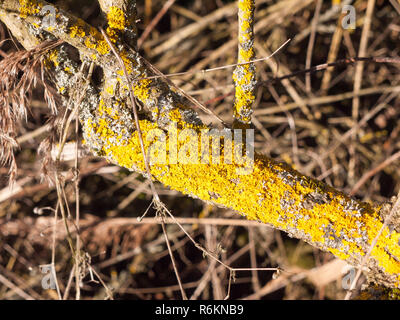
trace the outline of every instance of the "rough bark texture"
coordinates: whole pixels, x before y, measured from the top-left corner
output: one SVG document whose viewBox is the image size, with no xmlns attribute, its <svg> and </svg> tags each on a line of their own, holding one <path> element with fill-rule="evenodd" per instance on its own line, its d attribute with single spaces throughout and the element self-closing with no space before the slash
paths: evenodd
<svg viewBox="0 0 400 320">
<path fill-rule="evenodd" d="M 171 161 L 177 155 L 171 146 L 189 148 L 199 142 L 197 138 L 175 142 L 172 138 L 184 129 L 191 129 L 197 133 L 211 129 L 202 124 L 197 115 L 183 97 L 162 80 L 150 79 L 141 79 L 152 74 L 138 55 L 109 33 L 110 38 L 115 42 L 130 74 L 135 95 L 142 103 L 148 113 L 143 113 L 140 125 L 144 137 L 149 133 L 169 131 L 164 140 L 160 138 L 158 142 L 168 146 L 166 152 L 169 162 L 153 164 L 150 169 L 153 178 L 178 191 L 217 205 L 234 209 L 250 219 L 259 221 L 286 232 L 290 235 L 303 240 L 318 248 L 330 252 L 354 265 L 359 265 L 383 224 L 384 212 L 381 207 L 355 200 L 325 184 L 303 175 L 288 166 L 256 153 L 253 161 L 249 158 L 242 164 L 203 164 L 184 164 Z M 99 95 L 94 88 L 90 88 L 80 110 L 80 120 L 83 128 L 85 144 L 92 152 L 128 169 L 144 172 L 144 163 L 131 111 L 127 101 L 127 85 L 116 60 L 101 33 L 81 20 L 57 8 L 56 27 L 44 28 L 40 26 L 41 8 L 47 3 L 34 0 L 0 0 L 0 19 L 15 33 L 30 34 L 31 38 L 39 42 L 45 39 L 61 39 L 78 49 L 84 59 L 94 62 L 103 68 L 108 79 L 107 85 Z M 400 287 L 400 234 L 398 226 L 388 225 L 373 250 L 367 265 L 371 279 L 390 287 Z M 68 82 L 72 81 L 76 67 L 61 48 L 48 57 L 56 74 L 59 88 L 65 85 L 64 94 L 68 96 Z M 144 140 L 147 151 L 155 144 L 151 141 Z M 201 155 L 195 153 L 190 160 L 199 159 Z"/>
</svg>

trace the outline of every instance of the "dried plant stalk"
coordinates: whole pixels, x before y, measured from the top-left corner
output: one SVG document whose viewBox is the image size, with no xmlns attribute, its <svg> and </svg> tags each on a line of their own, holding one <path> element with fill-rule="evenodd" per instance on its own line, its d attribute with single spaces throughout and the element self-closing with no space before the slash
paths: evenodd
<svg viewBox="0 0 400 320">
<path fill-rule="evenodd" d="M 33 88 L 39 83 L 43 84 L 45 98 L 52 113 L 56 113 L 56 99 L 46 79 L 43 70 L 43 56 L 52 49 L 61 43 L 45 41 L 31 50 L 25 51 L 19 51 L 11 54 L 0 62 L 0 77 L 1 81 L 0 88 L 0 164 L 10 166 L 9 175 L 10 182 L 13 182 L 17 171 L 17 167 L 14 155 L 14 149 L 18 148 L 18 144 L 15 138 L 18 132 L 18 126 L 20 121 L 27 118 L 29 102 Z"/>
</svg>

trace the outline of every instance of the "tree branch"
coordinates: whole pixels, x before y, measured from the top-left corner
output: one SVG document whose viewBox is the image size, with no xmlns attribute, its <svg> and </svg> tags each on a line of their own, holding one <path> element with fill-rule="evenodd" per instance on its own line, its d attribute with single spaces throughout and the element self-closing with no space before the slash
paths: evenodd
<svg viewBox="0 0 400 320">
<path fill-rule="evenodd" d="M 137 34 L 136 21 L 137 17 L 136 4 L 136 0 L 99 0 L 99 2 L 101 9 L 105 14 L 107 18 L 108 24 L 107 33 L 110 38 L 116 40 L 122 40 L 129 45 L 135 48 L 137 40 Z"/>
<path fill-rule="evenodd" d="M 161 79 L 138 80 L 151 74 L 138 55 L 125 46 L 119 46 L 120 54 L 132 79 L 135 95 L 150 113 L 149 117 L 141 114 L 140 127 L 144 137 L 159 133 L 157 142 L 144 140 L 146 153 L 153 151 L 156 142 L 159 152 L 166 151 L 169 162 L 152 164 L 150 170 L 153 178 L 176 190 L 219 206 L 231 208 L 243 214 L 249 219 L 259 221 L 286 232 L 291 236 L 301 239 L 322 250 L 328 251 L 356 266 L 361 264 L 372 242 L 382 227 L 385 208 L 356 200 L 323 183 L 299 173 L 288 166 L 256 153 L 253 162 L 249 155 L 242 164 L 218 163 L 174 163 L 173 158 L 176 154 L 171 146 L 176 146 L 177 150 L 197 150 L 191 159 L 201 161 L 201 156 L 196 148 L 201 133 L 209 133 L 211 129 L 202 124 L 188 102 Z M 109 71 L 117 80 L 112 88 L 103 88 L 113 96 L 111 105 L 102 98 L 103 93 L 97 94 L 95 90 L 88 90 L 87 100 L 91 103 L 83 103 L 80 110 L 80 120 L 86 145 L 92 152 L 128 169 L 145 173 L 143 157 L 133 117 L 128 105 L 127 84 L 122 77 L 121 71 L 104 38 L 96 29 L 67 13 L 57 8 L 56 28 L 44 28 L 38 25 L 38 18 L 43 18 L 39 9 L 47 3 L 40 1 L 0 0 L 0 19 L 7 23 L 4 14 L 19 16 L 22 24 L 29 24 L 29 31 L 61 39 L 78 49 L 81 54 Z M 400 232 L 391 225 L 384 228 L 366 264 L 373 279 L 382 284 L 393 287 L 400 287 Z M 174 139 L 185 129 L 191 129 L 198 135 L 189 142 Z M 230 146 L 225 140 L 225 145 L 221 147 L 221 154 Z M 68 60 L 62 56 L 57 56 L 57 61 Z M 13 33 L 15 26 L 8 24 Z M 67 73 L 70 80 L 74 76 Z"/>
<path fill-rule="evenodd" d="M 252 106 L 255 100 L 256 80 L 256 69 L 254 63 L 244 64 L 253 60 L 255 55 L 253 46 L 254 42 L 254 15 L 255 5 L 254 0 L 238 0 L 238 16 L 239 20 L 238 27 L 238 66 L 234 69 L 233 78 L 235 85 L 235 98 L 233 110 L 234 110 L 234 127 L 247 127 L 251 122 Z"/>
</svg>

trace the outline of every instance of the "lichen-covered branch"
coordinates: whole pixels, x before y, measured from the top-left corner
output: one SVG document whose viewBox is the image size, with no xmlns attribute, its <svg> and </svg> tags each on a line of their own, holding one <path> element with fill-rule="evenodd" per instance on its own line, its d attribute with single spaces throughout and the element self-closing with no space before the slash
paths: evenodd
<svg viewBox="0 0 400 320">
<path fill-rule="evenodd" d="M 150 170 L 153 178 L 178 191 L 214 204 L 236 210 L 250 219 L 259 221 L 286 232 L 355 265 L 359 265 L 383 224 L 384 215 L 381 207 L 355 200 L 325 184 L 303 175 L 288 166 L 256 153 L 253 160 L 251 156 L 242 155 L 243 145 L 236 146 L 226 142 L 220 147 L 221 163 L 214 163 L 209 156 L 204 156 L 203 139 L 212 130 L 199 121 L 196 112 L 190 109 L 187 101 L 161 80 L 139 79 L 151 74 L 138 55 L 124 46 L 118 47 L 132 77 L 135 94 L 150 114 L 141 114 L 140 127 L 143 134 L 146 152 L 152 155 L 151 160 L 159 159 L 167 161 L 152 161 Z M 127 86 L 108 46 L 100 33 L 82 21 L 58 9 L 57 30 L 46 30 L 36 25 L 40 7 L 46 3 L 39 1 L 0 0 L 0 19 L 4 20 L 4 14 L 16 14 L 23 24 L 29 25 L 29 31 L 41 36 L 47 34 L 65 41 L 77 48 L 86 59 L 90 59 L 109 71 L 117 80 L 111 88 L 104 88 L 105 92 L 97 94 L 95 90 L 88 91 L 88 103 L 81 106 L 80 119 L 83 128 L 84 142 L 92 152 L 126 168 L 144 173 L 145 169 L 139 141 L 131 111 L 124 96 Z M 383 232 L 372 252 L 367 266 L 373 279 L 387 286 L 400 288 L 400 231 L 397 225 L 389 225 Z M 57 51 L 53 68 L 57 71 L 64 67 L 63 61 L 69 61 Z M 227 149 L 239 154 L 242 162 L 226 162 Z M 111 97 L 112 104 L 102 96 L 106 91 Z M 74 76 L 66 72 L 64 76 L 71 80 Z M 182 136 L 182 132 L 186 133 L 184 140 L 176 137 Z"/>
<path fill-rule="evenodd" d="M 338 191 L 322 183 L 300 174 L 286 165 L 278 163 L 261 155 L 256 154 L 252 174 L 241 174 L 236 171 L 240 166 L 233 164 L 200 164 L 200 154 L 194 154 L 191 160 L 198 160 L 199 164 L 165 163 L 158 163 L 151 166 L 151 175 L 163 184 L 181 192 L 224 207 L 231 208 L 243 214 L 249 219 L 259 220 L 292 235 L 355 265 L 359 264 L 383 223 L 379 208 L 350 198 Z M 131 123 L 129 117 L 102 118 L 98 123 L 96 116 L 90 117 L 84 120 L 86 139 L 91 140 L 88 144 L 96 147 L 99 154 L 116 163 L 132 170 L 145 171 L 136 130 L 127 129 L 127 123 Z M 373 276 L 381 281 L 392 286 L 400 286 L 400 233 L 391 227 L 386 229 L 373 250 L 368 266 L 373 270 Z M 160 139 L 155 143 L 160 143 L 158 150 L 166 150 L 166 159 L 176 156 L 168 149 L 163 149 L 163 145 L 175 144 L 171 137 L 177 136 L 181 131 L 170 131 L 168 135 L 159 135 Z M 140 126 L 144 136 L 148 136 L 158 128 L 156 124 L 142 119 Z M 178 142 L 177 150 L 187 149 L 197 150 L 196 138 L 190 142 Z M 146 151 L 154 151 L 155 141 L 146 141 Z M 194 128 L 197 132 L 201 128 Z"/>
<path fill-rule="evenodd" d="M 233 75 L 235 86 L 234 117 L 234 125 L 237 127 L 247 127 L 251 122 L 252 106 L 255 100 L 256 78 L 256 71 L 254 63 L 244 64 L 253 60 L 255 55 L 253 46 L 254 42 L 254 33 L 253 29 L 254 25 L 254 15 L 255 5 L 254 0 L 238 0 L 238 18 L 239 22 L 238 27 L 238 65 L 235 69 Z"/>
<path fill-rule="evenodd" d="M 45 33 L 62 40 L 78 49 L 83 57 L 101 66 L 108 77 L 107 81 L 108 85 L 104 87 L 102 96 L 108 101 L 109 97 L 125 101 L 128 95 L 128 88 L 118 63 L 102 34 L 95 28 L 59 8 L 54 6 L 56 13 L 54 25 L 42 24 L 48 14 L 41 9 L 50 4 L 40 0 L 5 0 L 0 2 L 0 17 L 4 15 L 15 15 L 30 25 L 31 32 L 39 34 Z M 189 102 L 161 79 L 142 79 L 154 74 L 146 66 L 142 58 L 134 51 L 125 45 L 118 43 L 121 57 L 125 63 L 137 99 L 142 102 L 149 112 L 152 120 L 157 122 L 160 127 L 166 128 L 176 114 L 182 115 L 182 121 L 195 124 L 202 123 L 196 114 L 191 110 Z M 122 19 L 119 24 L 124 24 Z M 108 105 L 109 109 L 114 106 Z M 114 37 L 113 41 L 118 42 Z"/>
</svg>

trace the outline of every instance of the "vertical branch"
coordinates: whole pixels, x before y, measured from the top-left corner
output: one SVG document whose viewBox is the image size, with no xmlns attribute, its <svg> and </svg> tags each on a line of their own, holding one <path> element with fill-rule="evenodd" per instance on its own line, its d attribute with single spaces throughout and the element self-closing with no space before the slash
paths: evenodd
<svg viewBox="0 0 400 320">
<path fill-rule="evenodd" d="M 136 19 L 137 15 L 136 8 L 136 0 L 99 0 L 99 2 L 101 9 L 105 14 L 107 18 L 108 26 L 106 32 L 110 39 L 114 42 L 119 40 L 123 40 L 132 47 L 136 47 L 137 36 Z"/>
<path fill-rule="evenodd" d="M 251 124 L 252 105 L 255 99 L 255 88 L 256 84 L 255 65 L 252 63 L 247 63 L 254 59 L 254 30 L 253 32 L 255 1 L 253 0 L 238 0 L 238 15 L 239 23 L 238 30 L 238 62 L 239 64 L 234 71 L 233 78 L 235 85 L 234 119 L 234 127 L 247 127 Z"/>
</svg>

